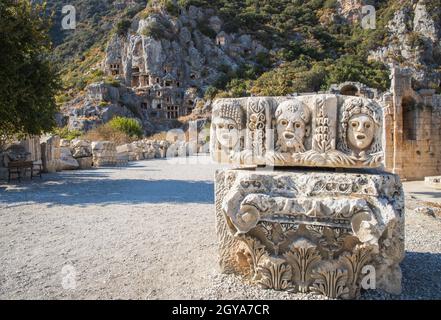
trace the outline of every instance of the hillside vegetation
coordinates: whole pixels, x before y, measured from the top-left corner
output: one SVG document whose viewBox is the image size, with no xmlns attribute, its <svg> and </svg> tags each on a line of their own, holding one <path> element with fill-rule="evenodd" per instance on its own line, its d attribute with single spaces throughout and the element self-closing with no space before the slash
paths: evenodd
<svg viewBox="0 0 441 320">
<path fill-rule="evenodd" d="M 179 16 L 179 8 L 187 8 L 191 5 L 211 10 L 224 21 L 222 29 L 227 33 L 248 34 L 262 43 L 269 53 L 255 56 L 253 62 L 242 65 L 238 70 L 220 70 L 221 76 L 206 92 L 207 96 L 277 95 L 295 92 L 315 91 L 328 88 L 330 84 L 345 81 L 359 81 L 369 86 L 382 90 L 388 89 L 390 82 L 387 68 L 383 63 L 372 61 L 369 57 L 371 51 L 386 45 L 392 41 L 386 27 L 396 11 L 408 8 L 411 12 L 417 0 L 378 0 L 364 1 L 363 4 L 373 4 L 376 9 L 376 30 L 362 29 L 360 21 L 341 14 L 341 6 L 348 1 L 323 0 L 157 0 L 171 16 Z M 61 3 L 70 3 L 77 7 L 79 27 L 74 33 L 53 28 L 54 43 L 58 45 L 54 52 L 63 71 L 63 80 L 68 93 L 58 97 L 58 102 L 64 102 L 82 90 L 89 83 L 104 79 L 99 63 L 103 59 L 106 42 L 113 33 L 118 32 L 123 33 L 129 28 L 131 19 L 137 15 L 145 18 L 149 13 L 150 8 L 144 9 L 147 1 L 137 1 L 137 5 L 120 10 L 115 7 L 116 1 L 104 0 L 66 0 Z M 210 27 L 207 21 L 201 21 L 197 27 L 205 35 L 214 38 L 217 34 Z M 440 8 L 429 1 L 426 6 L 439 26 Z M 431 61 L 430 69 L 440 69 L 441 61 Z M 405 59 L 398 55 L 391 58 L 398 63 L 405 64 Z M 61 1 L 50 0 L 53 8 L 60 8 Z M 152 36 L 161 37 L 161 30 L 150 30 Z M 417 44 L 421 36 L 417 34 L 413 37 Z"/>
</svg>

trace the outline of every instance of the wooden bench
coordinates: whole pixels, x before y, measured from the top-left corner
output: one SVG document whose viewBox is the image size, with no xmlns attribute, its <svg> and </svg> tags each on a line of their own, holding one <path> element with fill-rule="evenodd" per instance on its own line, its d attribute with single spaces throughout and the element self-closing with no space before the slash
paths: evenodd
<svg viewBox="0 0 441 320">
<path fill-rule="evenodd" d="M 33 161 L 10 161 L 7 166 L 8 170 L 8 184 L 11 180 L 12 174 L 16 174 L 19 182 L 21 182 L 21 175 L 22 171 L 26 172 L 29 168 L 31 175 L 31 180 L 33 179 L 34 175 L 34 168 L 38 166 L 39 174 L 40 178 L 42 178 L 42 165 L 40 164 L 34 164 Z"/>
</svg>

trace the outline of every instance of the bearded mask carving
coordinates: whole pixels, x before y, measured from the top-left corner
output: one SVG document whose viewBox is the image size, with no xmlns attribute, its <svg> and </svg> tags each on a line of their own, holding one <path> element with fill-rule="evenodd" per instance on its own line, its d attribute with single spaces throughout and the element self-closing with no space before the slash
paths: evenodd
<svg viewBox="0 0 441 320">
<path fill-rule="evenodd" d="M 296 153 L 305 151 L 304 142 L 306 137 L 308 137 L 310 133 L 310 129 L 309 125 L 311 116 L 309 109 L 300 102 L 295 100 L 290 100 L 280 104 L 276 111 L 276 115 L 278 139 L 276 147 L 279 152 L 291 152 Z"/>
</svg>

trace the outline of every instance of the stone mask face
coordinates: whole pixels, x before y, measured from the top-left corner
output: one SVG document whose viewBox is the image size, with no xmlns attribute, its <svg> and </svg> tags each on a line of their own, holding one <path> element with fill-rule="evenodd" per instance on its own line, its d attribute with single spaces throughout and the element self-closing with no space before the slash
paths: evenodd
<svg viewBox="0 0 441 320">
<path fill-rule="evenodd" d="M 231 149 L 236 146 L 239 140 L 239 130 L 237 125 L 235 121 L 231 119 L 227 118 L 221 118 L 215 123 L 216 131 L 216 137 L 218 142 L 221 146 L 226 148 Z"/>
<path fill-rule="evenodd" d="M 305 136 L 307 136 L 308 130 L 306 125 L 300 117 L 300 113 L 294 113 L 287 111 L 283 111 L 277 119 L 277 132 L 279 136 L 279 140 L 283 147 L 290 149 L 294 149 L 294 151 L 303 151 L 304 147 L 303 145 Z"/>
<path fill-rule="evenodd" d="M 365 114 L 359 114 L 352 116 L 348 122 L 347 138 L 350 147 L 358 150 L 363 151 L 369 148 L 373 141 L 374 135 L 374 123 L 373 119 L 369 116 Z"/>
</svg>

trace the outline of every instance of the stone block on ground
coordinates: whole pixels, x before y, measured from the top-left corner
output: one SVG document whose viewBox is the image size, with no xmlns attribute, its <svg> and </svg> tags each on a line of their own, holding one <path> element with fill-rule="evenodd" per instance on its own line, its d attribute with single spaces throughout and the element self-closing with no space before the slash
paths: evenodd
<svg viewBox="0 0 441 320">
<path fill-rule="evenodd" d="M 92 142 L 93 164 L 94 167 L 113 166 L 117 165 L 117 152 L 115 143 L 108 141 L 98 141 L 96 142 Z"/>
<path fill-rule="evenodd" d="M 91 169 L 93 164 L 93 158 L 91 157 L 84 157 L 80 158 L 76 158 L 77 161 L 79 165 L 79 169 L 84 170 Z"/>
<path fill-rule="evenodd" d="M 268 289 L 318 293 L 333 298 L 354 298 L 359 295 L 365 266 L 372 272 L 371 266 L 375 272 L 376 288 L 397 295 L 401 290 L 401 272 L 400 263 L 404 256 L 404 199 L 402 187 L 399 177 L 388 173 L 341 173 L 286 171 L 260 171 L 227 169 L 216 172 L 216 227 L 219 243 L 219 264 L 223 272 L 241 275 L 248 281 Z"/>
<path fill-rule="evenodd" d="M 79 168 L 79 166 L 78 161 L 74 158 L 72 156 L 71 151 L 69 147 L 61 147 L 60 150 L 60 160 L 59 164 L 60 166 L 59 170 L 75 170 Z"/>
<path fill-rule="evenodd" d="M 79 158 L 92 157 L 92 147 L 90 142 L 85 140 L 82 140 L 76 139 L 72 141 L 70 145 L 73 157 L 75 158 Z"/>
<path fill-rule="evenodd" d="M 424 181 L 426 185 L 432 187 L 441 189 L 441 176 L 432 176 L 430 177 L 425 177 Z"/>
<path fill-rule="evenodd" d="M 55 172 L 61 170 L 61 163 L 60 156 L 61 158 L 60 140 L 60 136 L 47 135 L 49 136 L 44 136 L 40 138 L 40 144 L 42 160 L 43 168 L 43 172 Z"/>
</svg>

